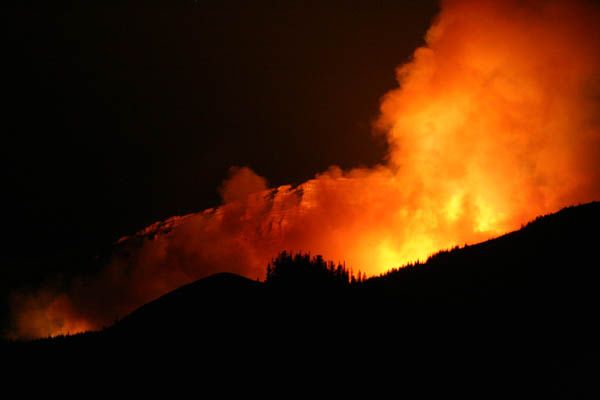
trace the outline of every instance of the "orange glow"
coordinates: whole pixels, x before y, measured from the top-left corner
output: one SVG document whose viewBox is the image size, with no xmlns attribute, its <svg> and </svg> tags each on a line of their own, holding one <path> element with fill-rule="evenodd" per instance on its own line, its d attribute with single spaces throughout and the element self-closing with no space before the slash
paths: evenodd
<svg viewBox="0 0 600 400">
<path fill-rule="evenodd" d="M 71 301 L 66 294 L 55 293 L 51 293 L 47 291 L 42 291 L 33 296 L 15 294 L 14 302 L 27 310 L 27 315 L 17 320 L 18 324 L 16 331 L 9 333 L 9 338 L 15 339 L 21 337 L 32 338 L 76 334 L 94 329 L 96 327 L 89 323 L 87 319 L 79 317 L 78 313 L 74 312 Z M 23 332 L 28 333 L 23 336 Z"/>
<path fill-rule="evenodd" d="M 252 278 L 263 277 L 267 262 L 283 249 L 322 254 L 326 259 L 343 260 L 352 268 L 373 275 L 429 255 L 437 250 L 480 241 L 514 229 L 537 216 L 568 205 L 600 198 L 600 178 L 598 164 L 600 153 L 600 61 L 598 11 L 589 4 L 571 1 L 464 0 L 442 2 L 442 11 L 427 34 L 425 46 L 416 50 L 412 61 L 397 70 L 399 87 L 383 97 L 377 128 L 387 135 L 390 150 L 386 163 L 374 168 L 343 171 L 336 166 L 295 188 L 283 186 L 265 191 L 266 181 L 246 168 L 236 169 L 222 187 L 225 205 L 158 225 L 145 231 L 162 231 L 149 240 L 141 236 L 124 239 L 109 266 L 101 274 L 85 283 L 74 282 L 69 292 L 54 297 L 40 294 L 22 296 L 15 301 L 15 333 L 20 337 L 42 336 L 101 327 L 150 300 L 185 283 L 221 270 L 236 272 Z"/>
</svg>

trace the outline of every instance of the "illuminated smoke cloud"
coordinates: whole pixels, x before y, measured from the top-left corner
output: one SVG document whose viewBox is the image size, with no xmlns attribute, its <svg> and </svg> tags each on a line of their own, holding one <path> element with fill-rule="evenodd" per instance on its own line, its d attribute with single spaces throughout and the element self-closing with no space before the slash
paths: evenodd
<svg viewBox="0 0 600 400">
<path fill-rule="evenodd" d="M 220 190 L 224 203 L 221 207 L 161 222 L 120 241 L 110 264 L 97 276 L 74 280 L 66 294 L 47 289 L 33 294 L 19 293 L 14 296 L 14 336 L 35 337 L 102 327 L 150 300 L 185 283 L 218 271 L 231 271 L 253 278 L 263 278 L 266 263 L 282 249 L 317 252 L 329 259 L 346 261 L 355 270 L 376 274 L 457 244 L 472 243 L 515 229 L 535 216 L 600 197 L 600 106 L 600 28 L 598 10 L 585 2 L 561 1 L 464 0 L 443 2 L 441 13 L 427 33 L 426 46 L 416 50 L 412 61 L 396 70 L 400 87 L 384 96 L 377 128 L 386 132 L 390 149 L 386 163 L 374 168 L 343 171 L 335 167 L 298 186 L 267 189 L 266 180 L 247 168 L 235 168 Z"/>
<path fill-rule="evenodd" d="M 258 175 L 248 167 L 230 167 L 230 177 L 225 180 L 219 190 L 224 203 L 229 203 L 235 201 L 243 200 L 251 194 L 264 191 L 268 188 L 266 179 Z"/>
</svg>

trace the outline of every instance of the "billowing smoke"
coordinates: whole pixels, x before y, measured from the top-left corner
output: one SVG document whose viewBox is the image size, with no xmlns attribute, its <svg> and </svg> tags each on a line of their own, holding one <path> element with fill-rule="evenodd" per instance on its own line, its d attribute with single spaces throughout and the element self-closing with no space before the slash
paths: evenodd
<svg viewBox="0 0 600 400">
<path fill-rule="evenodd" d="M 248 197 L 251 194 L 264 191 L 268 188 L 266 179 L 257 175 L 254 171 L 247 167 L 230 167 L 230 177 L 225 180 L 219 190 L 224 203 L 230 203 L 234 201 L 241 201 Z"/>
<path fill-rule="evenodd" d="M 266 181 L 247 168 L 234 168 L 220 190 L 225 204 L 217 208 L 157 223 L 133 236 L 121 240 L 110 264 L 98 275 L 73 281 L 65 293 L 47 289 L 37 293 L 14 295 L 14 334 L 23 337 L 42 336 L 101 327 L 148 301 L 180 285 L 218 271 L 231 271 L 253 278 L 263 278 L 266 263 L 282 249 L 322 253 L 327 259 L 344 260 L 356 270 L 376 274 L 457 244 L 472 243 L 512 230 L 538 215 L 600 197 L 600 13 L 591 3 L 568 1 L 458 0 L 443 2 L 440 14 L 426 35 L 426 46 L 417 49 L 411 62 L 397 69 L 399 87 L 384 96 L 377 128 L 387 135 L 390 150 L 386 162 L 375 168 L 343 171 L 335 167 L 296 187 L 284 186 L 267 190 Z"/>
</svg>

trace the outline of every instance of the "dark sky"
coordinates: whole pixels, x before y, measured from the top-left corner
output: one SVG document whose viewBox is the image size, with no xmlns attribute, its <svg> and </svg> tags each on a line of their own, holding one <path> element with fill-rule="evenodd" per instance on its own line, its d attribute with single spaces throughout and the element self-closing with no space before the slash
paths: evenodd
<svg viewBox="0 0 600 400">
<path fill-rule="evenodd" d="M 122 235 L 129 234 L 156 220 L 217 205 L 219 201 L 217 189 L 231 165 L 248 165 L 274 185 L 302 182 L 333 164 L 347 167 L 370 165 L 382 160 L 386 145 L 372 137 L 370 124 L 377 115 L 380 96 L 395 86 L 394 67 L 408 60 L 415 47 L 423 43 L 423 36 L 437 9 L 437 1 L 364 1 L 335 2 L 249 1 L 203 1 L 121 2 L 121 6 L 107 6 L 105 2 L 50 2 L 42 7 L 27 3 L 3 9 L 3 95 L 6 102 L 2 109 L 2 185 L 4 234 L 0 292 L 59 273 L 86 270 L 88 261 Z"/>
</svg>

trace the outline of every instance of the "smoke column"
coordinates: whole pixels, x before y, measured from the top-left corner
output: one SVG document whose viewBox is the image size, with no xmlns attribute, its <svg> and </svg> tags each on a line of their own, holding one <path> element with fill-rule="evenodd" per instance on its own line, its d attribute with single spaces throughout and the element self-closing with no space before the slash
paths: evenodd
<svg viewBox="0 0 600 400">
<path fill-rule="evenodd" d="M 343 171 L 335 166 L 300 185 L 267 189 L 266 180 L 246 168 L 234 168 L 220 189 L 224 202 L 220 207 L 158 223 L 133 236 L 121 240 L 109 265 L 99 275 L 72 280 L 68 291 L 58 291 L 49 287 L 35 293 L 15 293 L 13 301 L 13 336 L 36 337 L 103 327 L 139 306 L 183 284 L 218 271 L 232 271 L 252 278 L 263 277 L 267 262 L 283 249 L 319 253 L 332 260 L 344 260 L 353 268 L 373 275 L 455 245 L 476 242 L 516 229 L 534 217 L 570 205 L 600 198 L 600 22 L 598 9 L 590 3 L 569 1 L 458 0 L 442 2 L 441 12 L 427 33 L 425 46 L 416 50 L 412 60 L 396 70 L 399 87 L 384 95 L 376 128 L 388 137 L 389 151 L 387 159 L 375 168 Z"/>
</svg>

